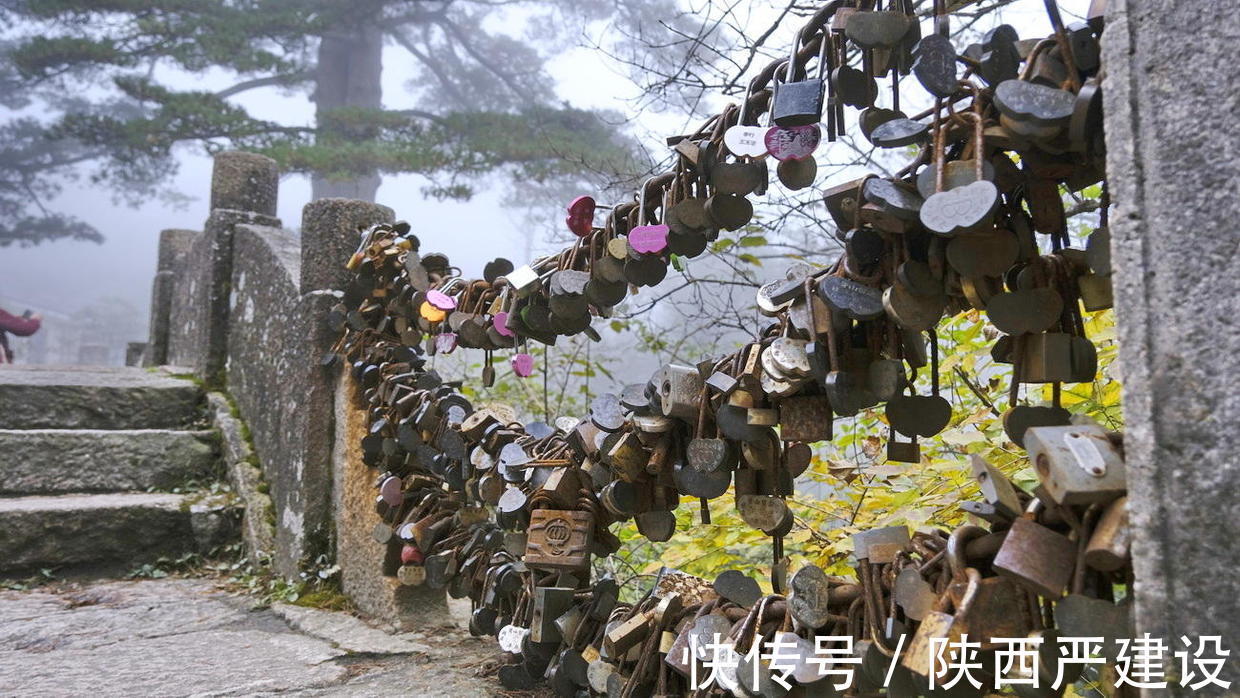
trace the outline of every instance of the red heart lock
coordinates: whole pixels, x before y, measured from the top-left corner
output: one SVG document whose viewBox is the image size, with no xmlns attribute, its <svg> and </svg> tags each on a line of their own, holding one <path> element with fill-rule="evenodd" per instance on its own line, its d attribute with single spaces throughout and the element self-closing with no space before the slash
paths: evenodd
<svg viewBox="0 0 1240 698">
<path fill-rule="evenodd" d="M 574 199 L 567 208 L 566 224 L 570 231 L 580 237 L 584 237 L 590 233 L 593 227 L 593 219 L 596 208 L 596 202 L 592 197 L 583 195 Z"/>
</svg>

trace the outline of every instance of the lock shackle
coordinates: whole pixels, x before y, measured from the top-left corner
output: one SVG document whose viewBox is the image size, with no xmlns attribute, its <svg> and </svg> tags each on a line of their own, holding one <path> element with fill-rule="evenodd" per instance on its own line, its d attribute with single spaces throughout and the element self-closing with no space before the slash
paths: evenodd
<svg viewBox="0 0 1240 698">
<path fill-rule="evenodd" d="M 959 578 L 964 576 L 966 571 L 970 566 L 967 559 L 966 552 L 967 544 L 974 539 L 987 535 L 987 531 L 978 526 L 965 524 L 960 526 L 953 530 L 948 539 L 946 551 L 946 555 L 953 578 Z"/>
</svg>

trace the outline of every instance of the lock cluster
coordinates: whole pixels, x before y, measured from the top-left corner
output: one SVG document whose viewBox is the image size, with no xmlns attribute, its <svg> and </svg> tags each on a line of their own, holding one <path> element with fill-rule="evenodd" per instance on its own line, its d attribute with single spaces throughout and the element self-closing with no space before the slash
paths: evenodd
<svg viewBox="0 0 1240 698">
<path fill-rule="evenodd" d="M 325 362 L 348 364 L 369 415 L 360 458 L 376 472 L 376 543 L 387 546 L 384 573 L 472 601 L 471 633 L 496 636 L 506 659 L 498 678 L 509 689 L 526 689 L 545 679 L 557 695 L 685 695 L 708 666 L 700 649 L 716 638 L 739 660 L 710 690 L 740 696 L 835 695 L 823 667 L 851 666 L 853 694 L 936 695 L 931 647 L 968 636 L 983 654 L 999 650 L 998 638 L 1031 638 L 1039 648 L 1035 662 L 988 677 L 1042 681 L 1052 696 L 1061 636 L 1130 637 L 1130 601 L 1113 598 L 1117 585 L 1131 588 L 1122 439 L 1059 405 L 1060 384 L 1094 381 L 1098 354 L 1084 330 L 1083 313 L 1110 307 L 1110 268 L 1098 50 L 1103 14 L 1092 8 L 1088 24 L 1067 26 L 1051 11 L 1052 36 L 1026 41 L 1005 24 L 959 54 L 948 39 L 948 16 L 937 3 L 933 32 L 923 37 L 909 2 L 896 0 L 859 7 L 830 2 L 798 32 L 788 59 L 772 63 L 750 82 L 747 95 L 689 135 L 668 139 L 677 161 L 672 171 L 649 178 L 630 201 L 606 208 L 581 195 L 566 210 L 574 246 L 519 267 L 499 258 L 471 281 L 440 254 L 423 254 L 407 222 L 368 228 L 348 265 L 357 275 L 330 319 L 342 337 Z M 775 160 L 780 183 L 795 190 L 813 185 L 815 148 L 854 127 L 881 148 L 917 148 L 914 159 L 893 177 L 871 175 L 828 188 L 822 196 L 845 252 L 827 268 L 800 263 L 757 291 L 756 308 L 771 321 L 760 335 L 727 356 L 661 367 L 649 380 L 597 398 L 584 418 L 522 423 L 502 405 L 476 406 L 427 364 L 430 355 L 463 347 L 484 350 L 483 386 L 497 380 L 491 353 L 510 350 L 513 376 L 527 377 L 535 370 L 526 343 L 582 333 L 599 340 L 591 325 L 638 287 L 662 282 L 672 256 L 695 257 L 722 233 L 748 224 Z M 939 390 L 939 320 L 967 311 L 982 311 L 996 330 L 993 357 L 1014 367 L 1004 425 L 1009 439 L 1028 452 L 1040 485 L 1027 493 L 979 457 L 971 463 L 983 500 L 959 503 L 975 522 L 952 531 L 885 528 L 855 534 L 856 579 L 836 578 L 811 565 L 790 573 L 782 541 L 795 525 L 786 501 L 813 460 L 813 443 L 831 439 L 833 419 L 881 407 L 890 426 L 888 460 L 920 464 L 919 442 L 953 423 L 952 406 Z M 773 538 L 772 595 L 740 569 L 708 581 L 667 569 L 639 601 L 625 604 L 614 578 L 594 579 L 591 562 L 621 548 L 612 524 L 630 520 L 652 542 L 673 536 L 681 502 L 698 500 L 702 522 L 709 522 L 708 502 L 730 493 L 743 521 Z M 1101 223 L 1084 250 L 1070 248 L 1063 192 L 1102 183 Z M 934 97 L 934 108 L 911 116 L 898 109 L 902 77 Z M 790 673 L 751 649 L 774 640 L 795 648 Z M 1019 404 L 1020 384 L 1052 384 L 1054 399 L 1049 407 Z M 891 105 L 878 108 L 879 80 L 891 79 Z M 847 651 L 822 652 L 822 638 L 847 639 Z M 915 391 L 921 370 L 929 372 L 929 395 Z"/>
</svg>

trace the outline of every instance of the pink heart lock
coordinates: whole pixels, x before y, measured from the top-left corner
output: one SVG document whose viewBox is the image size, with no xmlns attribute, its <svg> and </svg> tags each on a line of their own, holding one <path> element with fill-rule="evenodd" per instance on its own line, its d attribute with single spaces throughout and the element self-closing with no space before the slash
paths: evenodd
<svg viewBox="0 0 1240 698">
<path fill-rule="evenodd" d="M 801 160 L 810 156 L 817 148 L 821 139 L 821 131 L 817 124 L 792 127 L 771 127 L 766 133 L 764 140 L 770 154 L 775 158 L 781 161 L 788 160 Z"/>
<path fill-rule="evenodd" d="M 436 335 L 435 342 L 437 353 L 442 353 L 447 354 L 452 352 L 457 347 L 458 339 L 457 334 L 448 332 Z"/>
<path fill-rule="evenodd" d="M 534 357 L 527 353 L 518 353 L 512 357 L 511 363 L 514 373 L 518 376 L 524 378 L 531 376 L 534 368 Z"/>
<path fill-rule="evenodd" d="M 508 327 L 508 321 L 509 313 L 505 311 L 501 311 L 494 314 L 492 319 L 492 323 L 495 329 L 501 336 L 508 337 L 514 337 L 516 333 Z"/>
<path fill-rule="evenodd" d="M 451 311 L 455 309 L 457 304 L 455 298 L 435 289 L 431 289 L 426 292 L 426 299 L 429 304 L 438 309 L 445 312 Z"/>
<path fill-rule="evenodd" d="M 660 254 L 667 248 L 667 236 L 670 230 L 668 225 L 648 225 L 646 226 L 637 226 L 631 229 L 628 236 L 628 244 L 637 252 L 643 254 Z"/>
</svg>

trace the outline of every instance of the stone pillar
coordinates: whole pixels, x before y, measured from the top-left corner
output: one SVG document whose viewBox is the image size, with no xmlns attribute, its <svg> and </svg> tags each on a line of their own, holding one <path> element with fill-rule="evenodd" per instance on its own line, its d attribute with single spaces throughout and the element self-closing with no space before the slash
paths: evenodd
<svg viewBox="0 0 1240 698">
<path fill-rule="evenodd" d="M 342 290 L 347 283 L 351 274 L 344 266 L 359 244 L 358 230 L 380 223 L 391 223 L 394 219 L 394 211 L 388 207 L 363 201 L 337 198 L 315 200 L 304 207 L 302 225 L 302 253 L 300 287 L 302 294 L 325 289 Z"/>
<path fill-rule="evenodd" d="M 226 151 L 216 155 L 214 159 L 211 188 L 210 210 L 224 209 L 252 212 L 275 218 L 277 210 L 279 170 L 276 162 L 270 158 L 256 154 L 237 151 Z"/>
<path fill-rule="evenodd" d="M 166 229 L 160 233 L 157 268 L 152 287 L 148 345 L 142 362 L 149 367 L 168 364 L 170 321 L 176 275 L 185 273 L 185 259 L 196 238 L 202 234 L 197 231 L 174 229 Z"/>
<path fill-rule="evenodd" d="M 206 269 L 196 268 L 190 272 L 206 272 L 200 279 L 199 302 L 206 303 L 201 315 L 202 324 L 199 330 L 201 354 L 195 368 L 199 376 L 211 387 L 223 386 L 227 357 L 234 225 L 245 223 L 278 227 L 282 224 L 275 216 L 279 173 L 275 162 L 269 158 L 251 153 L 230 151 L 217 154 L 214 161 L 211 198 L 212 210 L 204 226 L 204 242 L 210 246 L 200 254 L 209 258 Z"/>
<path fill-rule="evenodd" d="M 1203 5 L 1175 0 L 1110 0 L 1104 36 L 1104 99 L 1111 195 L 1115 205 L 1111 219 L 1115 297 L 1124 388 L 1125 440 L 1133 546 L 1137 632 L 1164 638 L 1172 651 L 1185 649 L 1179 638 L 1218 635 L 1232 652 L 1223 674 L 1240 691 L 1240 516 L 1240 310 L 1240 160 L 1234 131 L 1240 100 L 1233 73 L 1235 37 L 1240 35 L 1240 13 L 1202 11 Z M 1171 695 L 1223 694 L 1223 689 L 1194 692 L 1178 686 L 1178 662 L 1169 655 L 1166 665 Z"/>
</svg>

